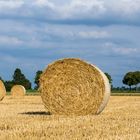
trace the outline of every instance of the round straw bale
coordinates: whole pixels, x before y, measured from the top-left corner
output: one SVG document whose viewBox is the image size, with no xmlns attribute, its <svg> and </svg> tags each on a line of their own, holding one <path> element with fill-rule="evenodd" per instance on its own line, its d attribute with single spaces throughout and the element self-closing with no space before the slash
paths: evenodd
<svg viewBox="0 0 140 140">
<path fill-rule="evenodd" d="M 11 95 L 15 97 L 21 97 L 25 95 L 26 91 L 24 87 L 25 86 L 20 85 L 16 85 L 12 87 L 11 91 Z"/>
<path fill-rule="evenodd" d="M 2 81 L 0 79 L 0 101 L 4 99 L 2 98 L 4 98 L 6 94 L 6 90 L 4 85 Z"/>
<path fill-rule="evenodd" d="M 43 72 L 40 78 L 40 86 L 39 91 L 41 92 L 41 96 L 44 104 L 48 111 L 53 114 L 64 115 L 82 115 L 95 114 L 99 114 L 103 110 L 107 103 L 110 96 L 110 87 L 109 82 L 105 75 L 100 69 L 93 65 L 87 63 L 79 59 L 73 58 L 69 58 L 65 59 L 59 60 L 49 65 L 48 65 L 47 69 Z"/>
</svg>

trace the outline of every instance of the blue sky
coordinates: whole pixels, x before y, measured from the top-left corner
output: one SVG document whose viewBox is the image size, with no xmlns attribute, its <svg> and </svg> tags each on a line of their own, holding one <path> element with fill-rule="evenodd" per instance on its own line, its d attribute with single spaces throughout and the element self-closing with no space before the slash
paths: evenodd
<svg viewBox="0 0 140 140">
<path fill-rule="evenodd" d="M 5 80 L 11 80 L 13 72 L 17 67 L 21 68 L 24 74 L 32 81 L 37 70 L 42 70 L 51 62 L 57 59 L 68 57 L 77 57 L 83 59 L 96 65 L 105 72 L 108 72 L 112 77 L 114 86 L 122 86 L 122 78 L 126 72 L 131 71 L 140 70 L 140 17 L 140 0 L 85 0 L 22 0 L 1 0 L 0 3 L 0 76 Z"/>
</svg>

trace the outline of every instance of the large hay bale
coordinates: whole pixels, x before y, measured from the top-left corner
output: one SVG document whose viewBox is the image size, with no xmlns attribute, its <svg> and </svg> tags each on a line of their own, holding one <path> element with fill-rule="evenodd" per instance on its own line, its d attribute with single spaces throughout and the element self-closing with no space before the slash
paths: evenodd
<svg viewBox="0 0 140 140">
<path fill-rule="evenodd" d="M 71 58 L 66 58 L 68 59 L 59 60 L 49 65 L 45 71 L 43 73 L 40 78 L 40 88 L 39 88 L 43 102 L 48 111 L 49 111 L 53 114 L 66 115 L 83 115 L 94 114 L 98 114 L 103 110 L 107 103 L 110 95 L 110 87 L 109 82 L 107 78 L 104 73 L 95 66 L 87 63 L 79 59 Z"/>
<path fill-rule="evenodd" d="M 26 91 L 24 87 L 25 86 L 19 85 L 14 85 L 11 90 L 11 95 L 15 97 L 21 97 L 25 95 Z"/>
<path fill-rule="evenodd" d="M 2 81 L 0 79 L 0 101 L 4 99 L 2 98 L 4 98 L 6 94 L 6 90 L 4 85 Z"/>
</svg>

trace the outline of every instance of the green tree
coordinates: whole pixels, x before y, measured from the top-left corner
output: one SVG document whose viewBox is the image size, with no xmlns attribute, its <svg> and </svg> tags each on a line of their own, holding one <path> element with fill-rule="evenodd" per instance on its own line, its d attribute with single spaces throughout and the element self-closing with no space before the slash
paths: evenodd
<svg viewBox="0 0 140 140">
<path fill-rule="evenodd" d="M 112 85 L 112 81 L 113 81 L 111 77 L 112 76 L 107 73 L 104 74 L 107 76 L 107 77 L 109 81 L 110 85 Z"/>
<path fill-rule="evenodd" d="M 39 87 L 39 82 L 40 76 L 42 73 L 41 69 L 40 71 L 39 69 L 36 73 L 35 79 L 34 82 L 36 84 L 35 89 L 38 89 Z"/>
<path fill-rule="evenodd" d="M 10 91 L 12 87 L 14 84 L 12 81 L 4 81 L 0 76 L 0 80 L 4 83 L 6 90 L 6 91 Z"/>
<path fill-rule="evenodd" d="M 11 89 L 14 85 L 13 81 L 5 81 L 4 83 L 6 90 L 7 91 L 11 91 Z"/>
<path fill-rule="evenodd" d="M 31 83 L 25 76 L 18 67 L 14 72 L 13 78 L 12 82 L 15 84 L 23 85 L 26 89 L 31 89 Z"/>
<path fill-rule="evenodd" d="M 131 86 L 138 84 L 137 83 L 136 76 L 134 72 L 129 72 L 127 73 L 126 73 L 124 77 L 122 82 L 124 83 L 122 84 L 128 85 L 131 91 Z"/>
<path fill-rule="evenodd" d="M 4 82 L 5 81 L 1 78 L 3 77 L 0 77 L 0 80 Z"/>
<path fill-rule="evenodd" d="M 136 89 L 137 91 L 137 85 L 140 84 L 140 71 L 137 71 L 133 72 L 133 75 L 135 79 L 135 83 Z"/>
</svg>

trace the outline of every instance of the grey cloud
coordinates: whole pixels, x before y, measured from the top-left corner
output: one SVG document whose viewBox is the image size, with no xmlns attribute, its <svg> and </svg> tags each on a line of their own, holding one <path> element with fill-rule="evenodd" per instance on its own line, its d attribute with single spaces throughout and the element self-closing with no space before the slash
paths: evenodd
<svg viewBox="0 0 140 140">
<path fill-rule="evenodd" d="M 21 0 L 19 1 L 2 1 L 1 4 L 2 2 L 0 9 L 0 18 L 3 19 L 7 19 L 11 18 L 12 19 L 24 21 L 24 22 L 30 20 L 41 22 L 47 22 L 53 24 L 62 24 L 81 25 L 79 24 L 88 25 L 94 25 L 103 26 L 115 24 L 134 25 L 140 26 L 139 14 L 140 16 L 140 1 L 136 0 L 131 1 L 129 0 L 110 1 L 102 0 L 72 0 L 64 3 L 60 5 L 56 1 L 46 0 L 39 0 L 35 1 L 31 0 L 27 1 L 28 0 Z"/>
</svg>

